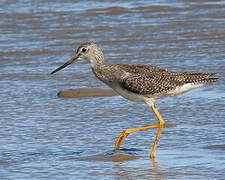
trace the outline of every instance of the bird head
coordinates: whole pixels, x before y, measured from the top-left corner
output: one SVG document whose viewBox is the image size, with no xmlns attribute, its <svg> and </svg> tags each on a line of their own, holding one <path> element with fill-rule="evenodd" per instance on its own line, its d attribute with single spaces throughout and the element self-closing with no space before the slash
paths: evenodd
<svg viewBox="0 0 225 180">
<path fill-rule="evenodd" d="M 58 68 L 51 72 L 51 74 L 53 74 L 58 71 L 75 62 L 80 59 L 82 59 L 86 60 L 90 63 L 92 67 L 100 63 L 104 63 L 104 58 L 103 53 L 100 47 L 96 44 L 92 42 L 88 42 L 83 44 L 77 49 L 75 56 L 71 59 Z"/>
</svg>

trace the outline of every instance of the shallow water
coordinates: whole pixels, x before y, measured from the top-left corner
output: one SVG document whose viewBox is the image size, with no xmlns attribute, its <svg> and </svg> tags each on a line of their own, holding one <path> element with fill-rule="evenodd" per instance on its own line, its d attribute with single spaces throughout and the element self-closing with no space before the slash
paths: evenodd
<svg viewBox="0 0 225 180">
<path fill-rule="evenodd" d="M 58 1 L 45 2 L 41 1 L 4 1 L 0 2 L 0 96 L 0 173 L 1 179 L 110 179 L 224 179 L 225 173 L 225 92 L 225 56 L 224 52 L 225 42 L 225 1 L 196 1 L 192 0 L 174 1 L 161 0 L 148 2 L 138 1 L 115 1 L 111 3 L 104 1 Z M 63 99 L 56 96 L 59 91 L 78 88 L 108 88 L 95 78 L 86 62 L 80 61 L 54 75 L 48 74 L 53 70 L 72 57 L 80 44 L 86 41 L 96 41 L 104 50 L 105 58 L 107 63 L 128 63 L 151 64 L 174 71 L 218 72 L 219 82 L 193 91 L 178 97 L 158 100 L 156 104 L 167 125 L 162 134 L 156 154 L 156 162 L 152 162 L 148 157 L 155 138 L 156 130 L 141 132 L 129 135 L 119 151 L 115 153 L 112 151 L 117 137 L 124 129 L 144 126 L 157 123 L 156 119 L 150 109 L 144 104 L 128 101 L 118 96 L 94 98 Z"/>
</svg>

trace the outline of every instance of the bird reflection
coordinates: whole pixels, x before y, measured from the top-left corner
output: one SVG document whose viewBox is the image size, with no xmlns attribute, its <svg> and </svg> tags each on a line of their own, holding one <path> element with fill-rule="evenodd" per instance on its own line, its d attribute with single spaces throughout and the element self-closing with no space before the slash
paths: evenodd
<svg viewBox="0 0 225 180">
<path fill-rule="evenodd" d="M 138 177 L 138 179 L 146 178 L 147 179 L 158 179 L 163 180 L 165 179 L 164 174 L 158 162 L 154 158 L 149 160 L 149 163 L 146 169 L 146 165 L 143 165 L 143 160 L 142 162 L 138 162 L 138 159 L 143 158 L 143 157 L 135 155 L 115 154 L 110 157 L 111 162 L 112 161 L 115 162 L 114 166 L 115 172 L 116 170 L 116 175 L 118 178 L 119 179 L 129 179 L 132 177 Z M 138 164 L 142 163 L 141 164 L 141 165 Z"/>
</svg>

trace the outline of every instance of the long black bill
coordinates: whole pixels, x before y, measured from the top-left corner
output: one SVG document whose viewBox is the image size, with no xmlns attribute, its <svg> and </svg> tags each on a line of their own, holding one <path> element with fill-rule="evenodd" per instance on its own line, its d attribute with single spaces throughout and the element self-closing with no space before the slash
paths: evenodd
<svg viewBox="0 0 225 180">
<path fill-rule="evenodd" d="M 71 64 L 77 60 L 78 60 L 79 56 L 80 55 L 76 55 L 76 56 L 72 58 L 72 59 L 68 61 L 64 64 L 58 68 L 51 72 L 51 74 L 53 74 L 58 71 L 62 69 Z"/>
</svg>

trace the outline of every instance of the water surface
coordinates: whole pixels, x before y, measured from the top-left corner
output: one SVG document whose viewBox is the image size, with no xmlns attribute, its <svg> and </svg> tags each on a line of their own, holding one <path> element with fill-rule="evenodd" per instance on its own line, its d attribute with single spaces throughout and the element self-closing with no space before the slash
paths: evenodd
<svg viewBox="0 0 225 180">
<path fill-rule="evenodd" d="M 104 1 L 54 1 L 10 1 L 2 0 L 0 4 L 0 106 L 0 171 L 1 179 L 145 179 L 224 179 L 225 171 L 225 93 L 225 56 L 224 52 L 225 42 L 225 1 L 197 1 L 191 0 L 175 1 L 160 0 L 148 2 L 138 1 L 115 1 L 111 3 Z M 175 98 L 168 98 L 157 101 L 156 105 L 167 124 L 160 139 L 154 163 L 148 158 L 155 138 L 156 130 L 141 132 L 129 135 L 119 151 L 115 153 L 112 151 L 117 138 L 124 129 L 156 124 L 157 121 L 150 109 L 144 104 L 129 101 L 119 96 L 106 97 L 66 99 L 57 97 L 57 92 L 80 88 L 96 88 L 107 89 L 105 85 L 95 78 L 86 62 L 80 61 L 54 75 L 49 73 L 71 58 L 80 44 L 86 41 L 93 41 L 99 44 L 104 51 L 106 63 L 116 63 L 149 64 L 175 71 L 218 72 L 219 82 L 193 91 Z"/>
</svg>

